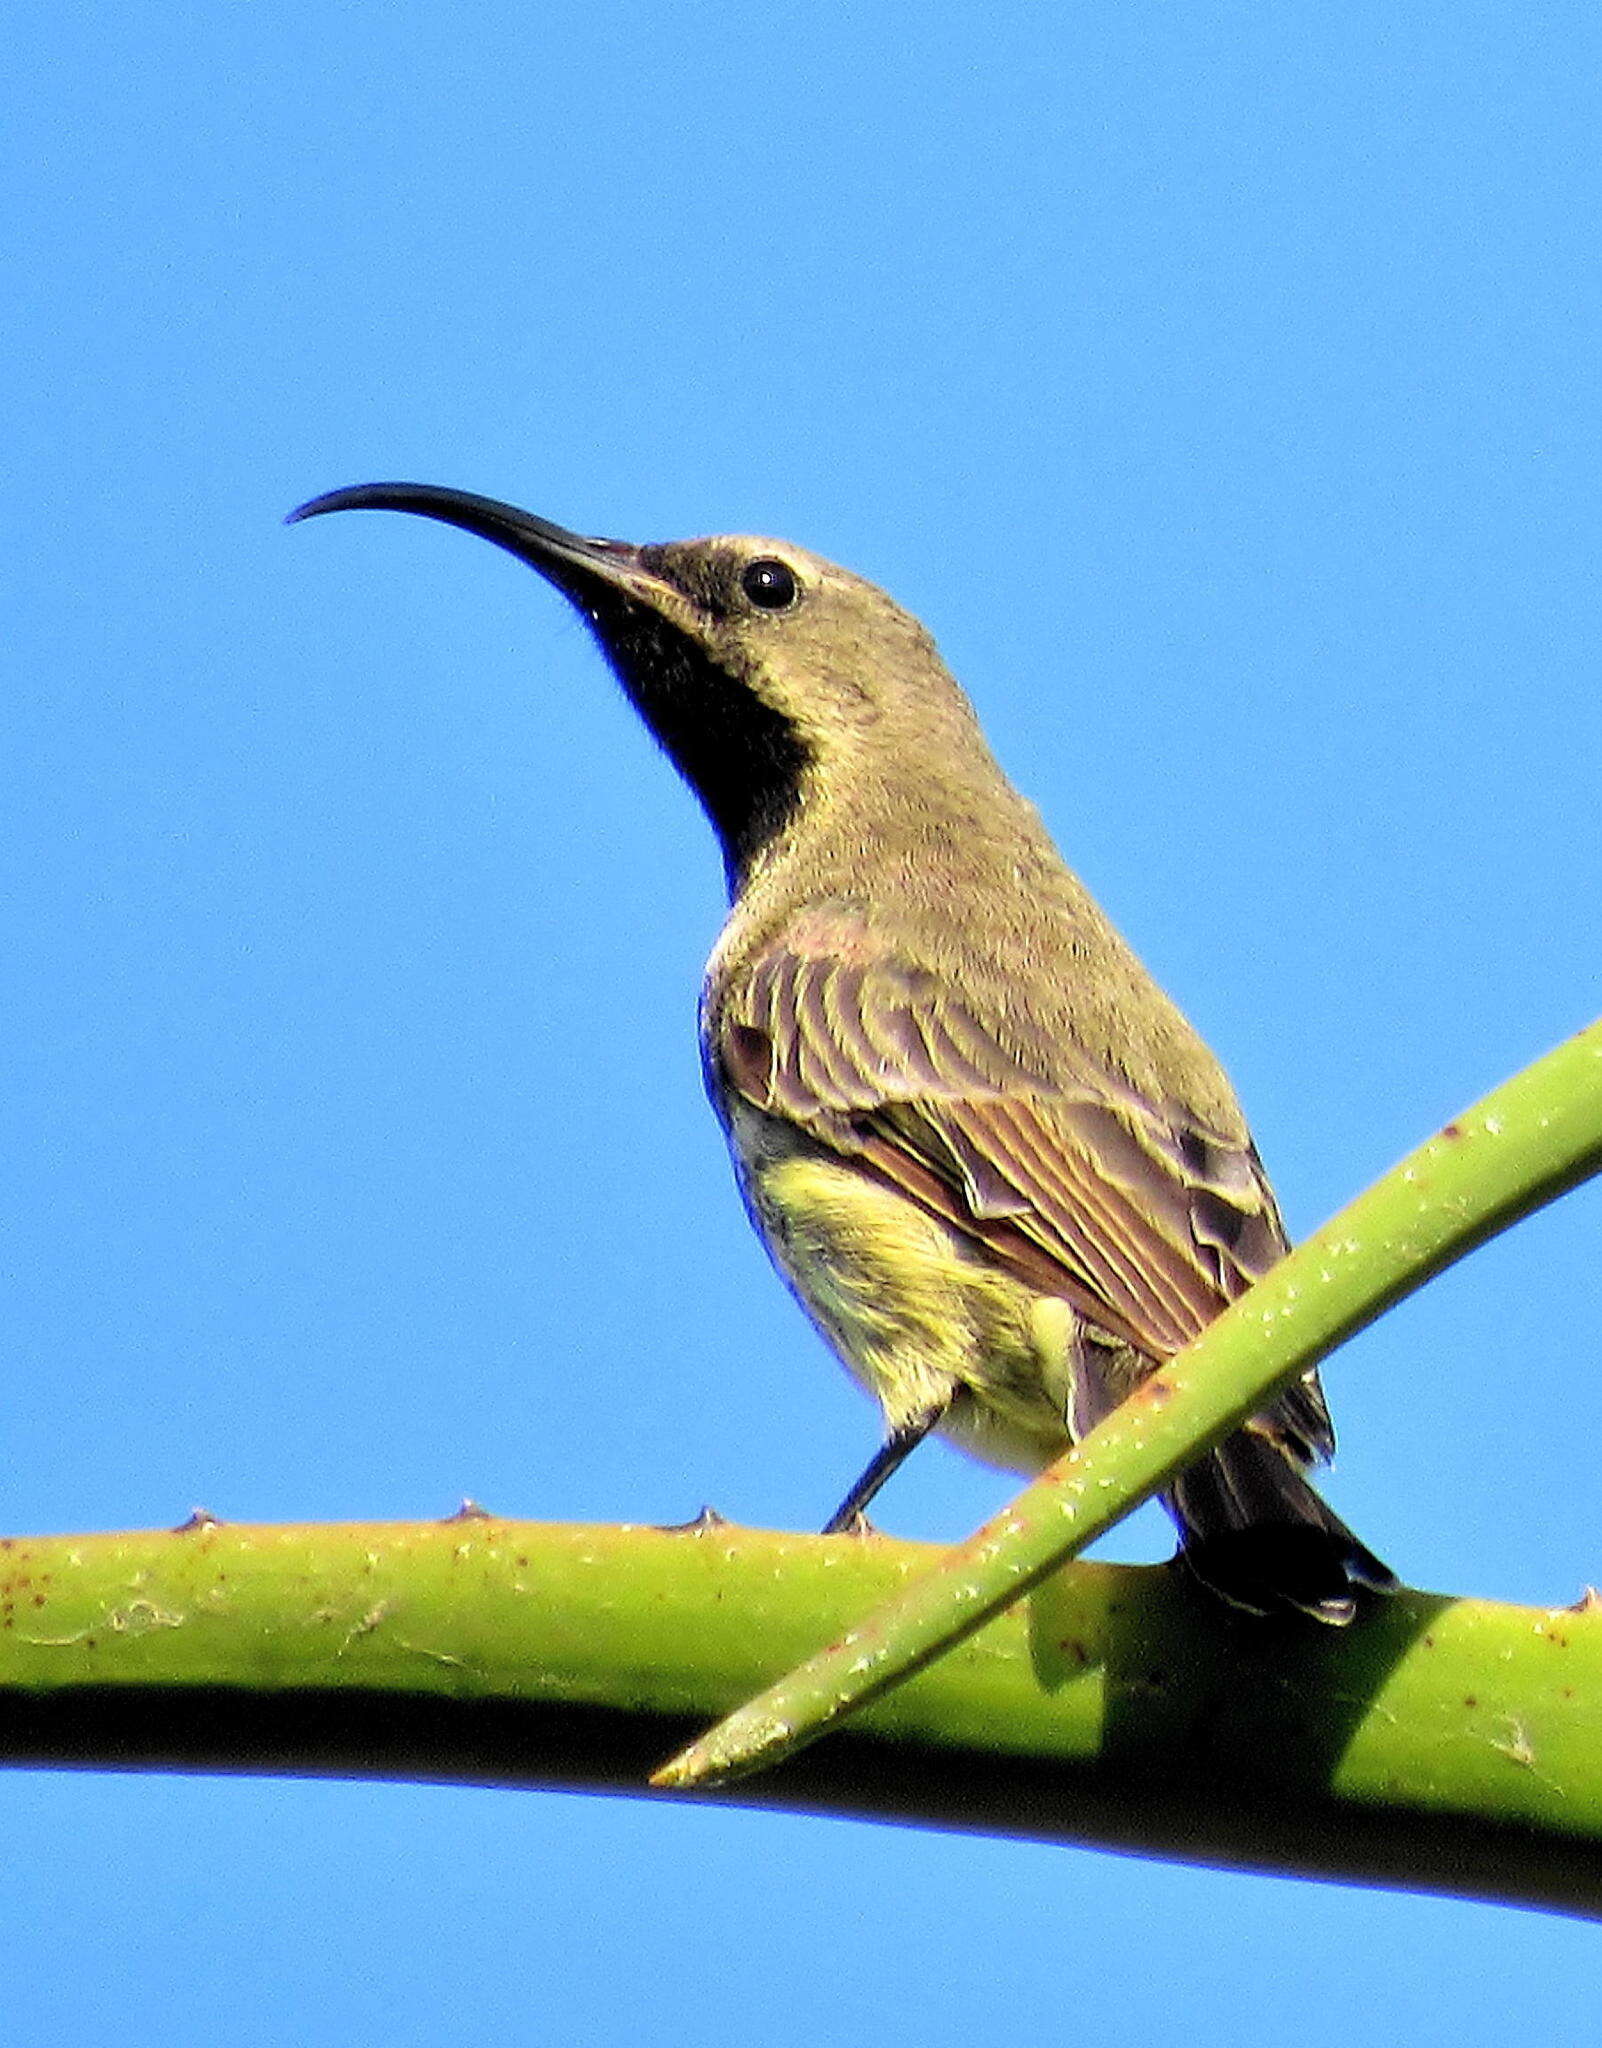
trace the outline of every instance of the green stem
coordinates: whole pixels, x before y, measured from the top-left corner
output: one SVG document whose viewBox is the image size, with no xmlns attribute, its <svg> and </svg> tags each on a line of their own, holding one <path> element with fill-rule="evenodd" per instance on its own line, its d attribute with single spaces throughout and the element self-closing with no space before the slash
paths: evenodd
<svg viewBox="0 0 1602 2048">
<path fill-rule="evenodd" d="M 231 1527 L 0 1542 L 0 1756 L 6 1763 L 316 1774 L 643 1793 L 650 1760 L 927 1566 L 928 1548 L 881 1539 L 797 1537 L 716 1525 L 692 1532 L 540 1525 L 473 1517 L 426 1525 Z M 968 1829 L 1602 1914 L 1602 1608 L 1534 1610 L 1404 1592 L 1349 1630 L 1253 1624 L 1202 1598 L 1168 1568 L 1081 1563 L 1056 1576 L 839 1736 L 738 1794 L 754 1805 Z"/>
<path fill-rule="evenodd" d="M 1421 1147 L 1288 1256 L 1000 1514 L 903 1592 L 672 1759 L 652 1781 L 671 1788 L 710 1787 L 778 1761 L 933 1661 L 1073 1555 L 1347 1338 L 1470 1249 L 1602 1167 L 1602 1024 L 1598 1022 L 1515 1076 Z"/>
</svg>

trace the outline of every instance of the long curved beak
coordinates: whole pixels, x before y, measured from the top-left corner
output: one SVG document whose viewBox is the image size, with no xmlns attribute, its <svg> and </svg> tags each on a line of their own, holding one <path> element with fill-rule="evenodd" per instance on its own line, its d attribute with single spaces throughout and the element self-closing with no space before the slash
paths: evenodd
<svg viewBox="0 0 1602 2048">
<path fill-rule="evenodd" d="M 491 541 L 530 566 L 582 605 L 597 582 L 650 603 L 668 588 L 643 565 L 640 548 L 620 541 L 577 534 L 504 502 L 460 490 L 410 482 L 384 482 L 342 488 L 309 500 L 287 515 L 286 524 L 342 510 L 376 509 L 414 513 L 452 525 Z"/>
</svg>

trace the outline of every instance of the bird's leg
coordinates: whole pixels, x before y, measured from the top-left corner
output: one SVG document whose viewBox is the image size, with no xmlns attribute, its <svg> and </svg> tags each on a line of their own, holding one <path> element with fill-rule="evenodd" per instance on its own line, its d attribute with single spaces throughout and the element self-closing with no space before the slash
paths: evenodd
<svg viewBox="0 0 1602 2048">
<path fill-rule="evenodd" d="M 824 1527 L 823 1534 L 842 1533 L 855 1525 L 877 1493 L 917 1446 L 943 1418 L 946 1408 L 942 1406 L 924 1412 L 893 1429 Z"/>
</svg>

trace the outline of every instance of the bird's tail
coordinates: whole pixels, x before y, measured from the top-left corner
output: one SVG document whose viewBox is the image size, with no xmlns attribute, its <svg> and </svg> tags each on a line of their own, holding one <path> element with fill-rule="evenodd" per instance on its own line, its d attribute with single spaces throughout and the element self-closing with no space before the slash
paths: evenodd
<svg viewBox="0 0 1602 2048">
<path fill-rule="evenodd" d="M 1183 1561 L 1208 1588 L 1230 1604 L 1260 1614 L 1298 1610 L 1333 1626 L 1353 1619 L 1359 1586 L 1386 1593 L 1396 1588 L 1395 1576 L 1347 1527 L 1311 1487 L 1293 1453 L 1256 1429 L 1244 1428 L 1180 1475 L 1164 1500 L 1181 1531 Z"/>
</svg>

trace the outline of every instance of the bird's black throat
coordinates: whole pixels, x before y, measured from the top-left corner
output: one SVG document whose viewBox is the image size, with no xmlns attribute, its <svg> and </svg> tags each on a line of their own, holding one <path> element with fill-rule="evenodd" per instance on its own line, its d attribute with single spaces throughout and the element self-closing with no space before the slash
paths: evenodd
<svg viewBox="0 0 1602 2048">
<path fill-rule="evenodd" d="M 762 700 L 744 679 L 712 659 L 703 646 L 650 607 L 597 576 L 581 591 L 572 577 L 562 586 L 587 621 L 632 703 L 700 801 L 721 843 L 731 895 L 737 892 L 754 861 L 791 820 L 800 803 L 809 750 L 793 722 Z"/>
</svg>

